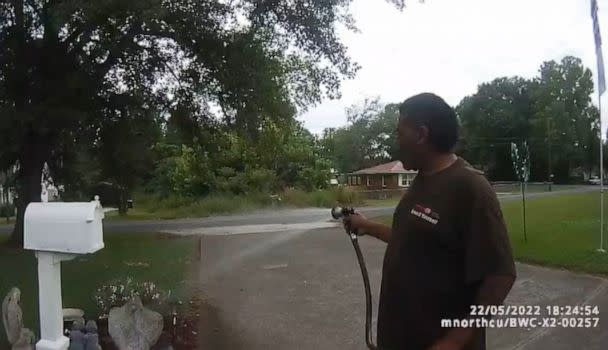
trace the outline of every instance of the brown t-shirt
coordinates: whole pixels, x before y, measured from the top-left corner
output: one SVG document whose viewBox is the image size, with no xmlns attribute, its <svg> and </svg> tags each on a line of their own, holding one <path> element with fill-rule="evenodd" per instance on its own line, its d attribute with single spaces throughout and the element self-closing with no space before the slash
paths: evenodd
<svg viewBox="0 0 608 350">
<path fill-rule="evenodd" d="M 396 208 L 393 219 L 392 234 L 385 253 L 378 318 L 378 345 L 381 350 L 426 350 L 450 329 L 441 327 L 441 319 L 467 319 L 481 282 L 488 274 L 506 274 L 515 276 L 515 268 L 509 239 L 498 200 L 492 187 L 480 171 L 473 168 L 460 157 L 456 162 L 445 170 L 429 176 L 418 175 Z M 466 350 L 485 350 L 485 330 L 481 329 Z"/>
</svg>

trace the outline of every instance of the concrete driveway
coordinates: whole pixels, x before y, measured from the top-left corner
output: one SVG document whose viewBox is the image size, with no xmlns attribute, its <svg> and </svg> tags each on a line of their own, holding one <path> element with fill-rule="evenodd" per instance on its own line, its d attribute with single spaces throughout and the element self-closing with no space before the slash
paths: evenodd
<svg viewBox="0 0 608 350">
<path fill-rule="evenodd" d="M 163 231 L 175 234 L 196 234 L 202 237 L 202 259 L 192 282 L 206 302 L 201 312 L 200 349 L 224 350 L 257 349 L 364 349 L 364 289 L 354 251 L 339 224 L 329 221 L 329 211 L 325 209 L 295 209 L 291 210 L 262 211 L 244 215 L 182 220 L 111 223 L 104 223 L 106 232 L 154 232 Z M 574 306 L 582 303 L 599 307 L 599 327 L 589 329 L 539 328 L 517 328 L 489 329 L 488 349 L 608 349 L 608 281 L 600 278 L 526 265 L 518 264 L 518 279 L 507 301 L 509 305 L 539 305 L 543 310 L 546 305 Z M 364 236 L 360 241 L 369 268 L 374 300 L 374 321 L 377 314 L 377 300 L 385 243 Z M 372 216 L 392 214 L 394 208 L 365 208 L 363 213 Z M 529 197 L 544 196 L 567 192 L 597 191 L 597 187 L 583 187 L 572 191 L 533 194 Z M 520 197 L 514 196 L 502 200 L 515 200 Z"/>
<path fill-rule="evenodd" d="M 299 229 L 250 234 L 219 234 L 202 237 L 202 259 L 196 284 L 206 302 L 201 323 L 201 349 L 359 349 L 364 350 L 364 291 L 361 277 L 354 252 L 344 232 L 337 226 L 310 230 Z M 608 281 L 600 278 L 521 264 L 517 264 L 519 277 L 507 301 L 508 305 L 539 305 L 544 313 L 545 305 L 573 306 L 580 304 L 597 305 L 600 311 L 598 327 L 589 329 L 513 328 L 489 329 L 488 349 L 608 349 Z M 386 244 L 365 236 L 361 241 L 372 283 L 375 320 L 382 259 Z"/>
</svg>

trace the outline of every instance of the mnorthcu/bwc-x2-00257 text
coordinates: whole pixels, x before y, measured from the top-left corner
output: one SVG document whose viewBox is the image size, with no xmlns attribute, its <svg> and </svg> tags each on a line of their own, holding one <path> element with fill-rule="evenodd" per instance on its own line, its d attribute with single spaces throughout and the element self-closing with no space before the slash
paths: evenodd
<svg viewBox="0 0 608 350">
<path fill-rule="evenodd" d="M 441 326 L 448 328 L 465 328 L 469 327 L 478 328 L 535 328 L 539 327 L 544 328 L 594 328 L 599 326 L 599 307 L 595 305 L 547 305 L 543 306 L 537 305 L 523 305 L 519 306 L 515 305 L 496 305 L 490 306 L 472 305 L 470 312 L 471 317 L 466 319 L 441 319 Z"/>
</svg>

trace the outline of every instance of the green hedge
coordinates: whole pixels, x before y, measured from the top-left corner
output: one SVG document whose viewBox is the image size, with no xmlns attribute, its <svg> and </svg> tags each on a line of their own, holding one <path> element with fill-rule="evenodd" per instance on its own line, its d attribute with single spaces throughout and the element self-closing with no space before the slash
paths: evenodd
<svg viewBox="0 0 608 350">
<path fill-rule="evenodd" d="M 362 198 L 355 192 L 347 191 L 341 188 L 308 192 L 297 190 L 291 190 L 280 194 L 272 195 L 265 193 L 251 193 L 242 195 L 224 194 L 215 194 L 200 198 L 173 196 L 164 197 L 144 194 L 137 194 L 134 198 L 134 209 L 129 211 L 129 215 L 133 217 L 167 219 L 189 217 L 202 217 L 211 215 L 243 212 L 272 206 L 287 207 L 315 207 L 330 208 L 338 204 L 343 205 L 357 205 L 363 203 Z"/>
</svg>

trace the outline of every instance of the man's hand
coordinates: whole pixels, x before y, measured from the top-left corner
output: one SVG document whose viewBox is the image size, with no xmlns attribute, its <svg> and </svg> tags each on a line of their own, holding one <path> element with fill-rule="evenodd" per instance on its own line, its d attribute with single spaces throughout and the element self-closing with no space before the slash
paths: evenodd
<svg viewBox="0 0 608 350">
<path fill-rule="evenodd" d="M 355 213 L 354 215 L 350 215 L 343 218 L 343 223 L 346 230 L 353 231 L 358 235 L 369 235 L 379 239 L 385 242 L 388 242 L 392 231 L 390 227 L 380 223 L 375 223 L 368 219 L 363 215 L 359 213 Z"/>
<path fill-rule="evenodd" d="M 369 224 L 369 220 L 363 215 L 359 213 L 355 213 L 354 215 L 345 216 L 343 220 L 344 227 L 348 230 L 353 231 L 360 235 L 365 234 L 366 228 Z"/>
</svg>

